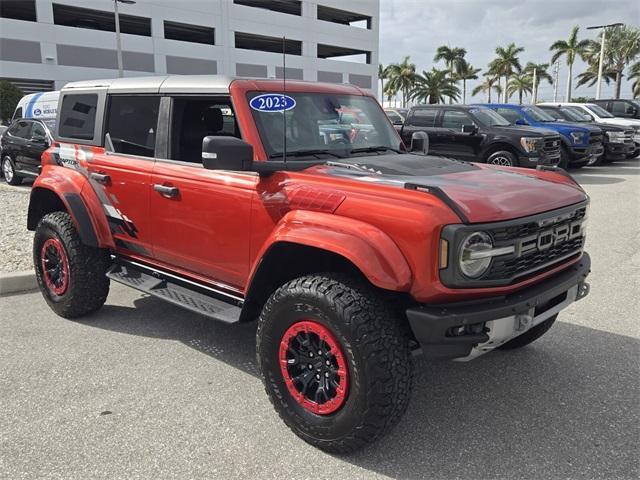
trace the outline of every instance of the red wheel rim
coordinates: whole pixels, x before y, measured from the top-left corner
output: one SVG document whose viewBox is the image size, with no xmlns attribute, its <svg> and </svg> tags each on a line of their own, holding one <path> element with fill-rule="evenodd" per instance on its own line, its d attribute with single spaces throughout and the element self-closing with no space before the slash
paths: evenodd
<svg viewBox="0 0 640 480">
<path fill-rule="evenodd" d="M 69 265 L 65 250 L 61 242 L 56 238 L 48 238 L 42 246 L 40 255 L 42 270 L 42 274 L 45 284 L 50 291 L 59 296 L 65 293 L 68 287 L 69 277 Z"/>
<path fill-rule="evenodd" d="M 320 415 L 326 415 L 336 412 L 345 403 L 348 390 L 348 371 L 344 353 L 335 337 L 328 328 L 317 322 L 310 320 L 304 320 L 291 325 L 284 334 L 280 343 L 279 352 L 279 359 L 282 374 L 289 392 L 299 405 L 311 412 Z"/>
</svg>

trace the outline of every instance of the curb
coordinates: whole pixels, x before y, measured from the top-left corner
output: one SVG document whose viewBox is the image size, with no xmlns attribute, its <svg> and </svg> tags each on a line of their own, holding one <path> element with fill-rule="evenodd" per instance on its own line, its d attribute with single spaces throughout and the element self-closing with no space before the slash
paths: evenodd
<svg viewBox="0 0 640 480">
<path fill-rule="evenodd" d="M 0 295 L 5 295 L 31 291 L 35 290 L 38 288 L 34 270 L 26 270 L 28 271 L 23 271 L 7 273 L 0 273 Z"/>
</svg>

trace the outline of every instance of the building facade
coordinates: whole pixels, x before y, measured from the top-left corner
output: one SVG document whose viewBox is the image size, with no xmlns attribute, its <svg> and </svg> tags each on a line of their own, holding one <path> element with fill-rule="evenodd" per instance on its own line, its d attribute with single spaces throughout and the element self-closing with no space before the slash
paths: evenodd
<svg viewBox="0 0 640 480">
<path fill-rule="evenodd" d="M 123 56 L 124 76 L 140 76 L 154 74 L 217 74 L 262 78 L 283 78 L 283 50 L 286 51 L 286 78 L 353 84 L 375 91 L 378 59 L 379 0 L 137 0 L 135 4 L 118 3 Z M 26 93 L 60 88 L 69 81 L 116 77 L 117 65 L 114 0 L 0 0 L 0 77 L 12 81 Z"/>
</svg>

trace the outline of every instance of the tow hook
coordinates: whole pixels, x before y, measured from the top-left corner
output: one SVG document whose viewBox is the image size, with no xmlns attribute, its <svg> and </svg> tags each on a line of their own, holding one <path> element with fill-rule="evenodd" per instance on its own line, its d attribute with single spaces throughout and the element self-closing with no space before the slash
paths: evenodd
<svg viewBox="0 0 640 480">
<path fill-rule="evenodd" d="M 521 332 L 527 330 L 530 326 L 533 320 L 533 316 L 528 314 L 520 314 L 516 316 L 516 331 Z"/>
<path fill-rule="evenodd" d="M 586 282 L 581 282 L 578 284 L 578 288 L 576 296 L 576 301 L 581 299 L 585 297 L 589 294 L 590 290 L 590 284 Z"/>
</svg>

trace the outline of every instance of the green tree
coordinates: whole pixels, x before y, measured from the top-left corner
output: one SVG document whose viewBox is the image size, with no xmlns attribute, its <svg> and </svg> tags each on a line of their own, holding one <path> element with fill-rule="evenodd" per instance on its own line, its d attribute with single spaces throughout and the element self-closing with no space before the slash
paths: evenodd
<svg viewBox="0 0 640 480">
<path fill-rule="evenodd" d="M 531 94 L 533 89 L 533 79 L 528 74 L 524 73 L 515 73 L 510 79 L 507 88 L 509 97 L 515 93 L 518 93 L 519 104 L 522 104 L 524 94 Z"/>
<path fill-rule="evenodd" d="M 502 92 L 502 89 L 499 84 L 499 77 L 489 73 L 484 74 L 485 79 L 482 83 L 474 88 L 471 95 L 477 95 L 480 93 L 487 93 L 487 103 L 492 103 L 492 91 L 495 91 L 498 96 L 500 96 Z"/>
<path fill-rule="evenodd" d="M 434 63 L 443 60 L 447 66 L 449 77 L 455 81 L 456 73 L 459 71 L 463 64 L 466 53 L 466 49 L 457 47 L 452 48 L 445 45 L 439 46 L 434 57 Z M 452 103 L 452 99 L 450 98 L 448 103 Z"/>
<path fill-rule="evenodd" d="M 620 97 L 623 74 L 625 68 L 638 58 L 640 54 L 640 29 L 636 27 L 624 26 L 618 26 L 607 29 L 605 51 L 605 62 L 609 70 L 614 73 L 616 86 L 615 95 L 615 99 Z M 599 37 L 601 41 L 602 32 Z"/>
<path fill-rule="evenodd" d="M 548 72 L 549 64 L 545 63 L 541 64 L 537 64 L 532 62 L 528 62 L 522 71 L 532 76 L 532 82 L 535 76 L 535 83 L 533 86 L 532 103 L 537 103 L 537 96 L 540 82 L 545 80 L 551 85 L 553 82 L 552 76 Z"/>
<path fill-rule="evenodd" d="M 389 75 L 389 68 L 387 65 L 386 68 L 383 64 L 379 64 L 378 71 L 378 78 L 380 81 L 381 86 L 380 91 L 380 95 L 382 100 L 382 104 L 384 100 L 384 81 L 388 79 Z"/>
<path fill-rule="evenodd" d="M 505 88 L 503 89 L 504 97 L 504 103 L 508 102 L 509 97 L 507 85 L 508 85 L 510 76 L 516 72 L 521 72 L 522 68 L 519 59 L 518 54 L 524 52 L 524 47 L 517 47 L 514 43 L 510 43 L 506 48 L 498 46 L 495 51 L 497 57 L 489 63 L 489 71 L 500 77 L 504 77 L 505 81 Z"/>
<path fill-rule="evenodd" d="M 410 98 L 422 103 L 434 104 L 444 102 L 445 96 L 456 101 L 460 95 L 460 89 L 448 75 L 448 71 L 432 68 L 432 71 L 423 71 L 422 75 L 417 75 L 415 85 L 410 93 Z"/>
<path fill-rule="evenodd" d="M 462 104 L 466 103 L 466 81 L 478 79 L 478 73 L 482 70 L 479 68 L 475 68 L 469 63 L 463 59 L 461 63 L 456 70 L 454 79 L 462 80 L 463 84 L 462 95 Z"/>
<path fill-rule="evenodd" d="M 572 81 L 572 71 L 575 60 L 578 56 L 585 61 L 587 52 L 588 52 L 589 40 L 578 40 L 579 27 L 575 25 L 572 29 L 568 40 L 558 40 L 551 45 L 550 51 L 554 52 L 551 59 L 551 63 L 555 63 L 560 57 L 565 56 L 568 69 L 568 73 L 565 99 L 571 99 Z"/>
<path fill-rule="evenodd" d="M 9 121 L 11 118 L 19 101 L 24 95 L 20 89 L 10 82 L 6 80 L 0 80 L 0 120 L 5 121 Z"/>
<path fill-rule="evenodd" d="M 410 62 L 410 57 L 406 56 L 401 63 L 388 65 L 389 73 L 388 84 L 393 90 L 401 92 L 402 96 L 402 106 L 406 108 L 407 101 L 409 97 L 409 93 L 415 84 L 416 73 L 416 65 Z"/>
<path fill-rule="evenodd" d="M 628 77 L 629 80 L 633 80 L 632 87 L 632 93 L 634 98 L 640 97 L 640 62 L 637 62 L 629 68 L 629 72 Z"/>
</svg>

